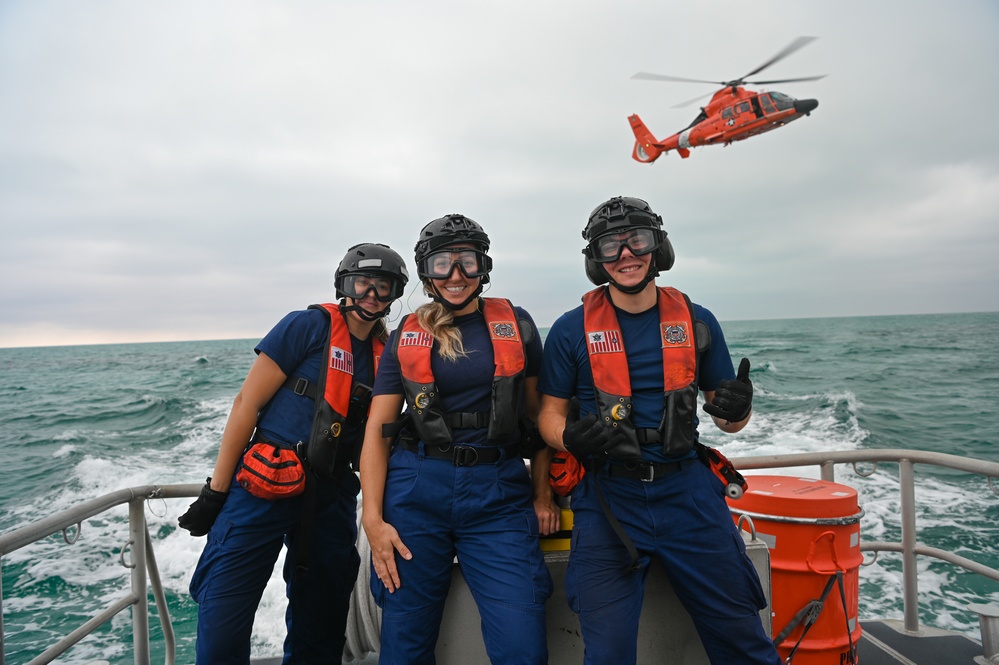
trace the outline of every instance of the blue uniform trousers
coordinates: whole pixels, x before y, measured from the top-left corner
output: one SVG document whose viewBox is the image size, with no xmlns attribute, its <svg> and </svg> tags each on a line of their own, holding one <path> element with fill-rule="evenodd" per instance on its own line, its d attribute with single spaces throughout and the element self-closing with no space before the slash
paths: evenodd
<svg viewBox="0 0 999 665">
<path fill-rule="evenodd" d="M 360 563 L 355 544 L 357 535 L 356 505 L 359 483 L 354 473 L 347 473 L 336 483 L 328 479 L 316 482 L 316 505 L 307 576 L 293 576 L 304 495 L 272 502 L 252 496 L 234 481 L 224 506 L 210 533 L 189 588 L 199 607 L 196 652 L 198 665 L 231 663 L 245 665 L 249 662 L 251 633 L 255 612 L 284 542 L 288 549 L 284 567 L 288 605 L 286 620 L 288 633 L 284 647 L 284 663 L 341 663 L 349 601 Z"/>
<path fill-rule="evenodd" d="M 396 448 L 390 457 L 383 511 L 384 519 L 395 527 L 413 556 L 409 562 L 396 555 L 401 585 L 390 595 L 375 574 L 371 574 L 371 590 L 382 611 L 380 665 L 432 665 L 455 555 L 480 612 L 484 643 L 491 662 L 498 665 L 544 665 L 547 661 L 545 603 L 552 592 L 552 583 L 540 549 L 537 517 L 533 509 L 531 479 L 521 458 L 460 468 L 449 462 Z"/>
<path fill-rule="evenodd" d="M 764 631 L 758 613 L 766 604 L 761 584 L 724 500 L 722 484 L 707 467 L 696 460 L 684 462 L 680 471 L 651 482 L 628 478 L 609 478 L 605 472 L 587 474 L 571 495 L 574 523 L 565 584 L 570 607 L 579 615 L 585 649 L 586 665 L 636 663 L 639 621 L 648 566 L 653 556 L 660 559 L 676 594 L 691 617 L 712 665 L 780 665 L 779 655 Z M 629 570 L 631 558 L 618 535 L 612 530 L 596 494 L 594 483 L 599 482 L 603 497 L 640 554 L 638 571 Z"/>
</svg>

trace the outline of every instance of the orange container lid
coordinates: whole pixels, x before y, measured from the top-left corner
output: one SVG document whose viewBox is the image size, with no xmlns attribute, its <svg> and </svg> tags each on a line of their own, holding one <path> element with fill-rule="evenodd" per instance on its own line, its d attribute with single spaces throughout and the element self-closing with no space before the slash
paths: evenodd
<svg viewBox="0 0 999 665">
<path fill-rule="evenodd" d="M 737 510 L 767 515 L 789 517 L 824 518 L 851 517 L 859 511 L 857 491 L 848 486 L 818 479 L 785 476 L 747 475 L 748 489 L 739 500 L 728 499 L 729 506 Z"/>
</svg>

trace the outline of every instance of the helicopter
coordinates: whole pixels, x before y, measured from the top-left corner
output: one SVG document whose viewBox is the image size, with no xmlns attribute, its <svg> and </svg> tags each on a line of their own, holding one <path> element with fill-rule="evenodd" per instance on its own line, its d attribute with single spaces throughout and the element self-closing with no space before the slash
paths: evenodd
<svg viewBox="0 0 999 665">
<path fill-rule="evenodd" d="M 679 132 L 658 141 L 637 114 L 629 116 L 629 122 L 636 139 L 632 157 L 640 163 L 651 163 L 673 149 L 684 159 L 690 156 L 690 148 L 718 144 L 727 145 L 781 127 L 803 116 L 807 116 L 819 106 L 816 99 L 796 99 L 778 91 L 761 92 L 747 90 L 744 85 L 765 85 L 820 80 L 826 75 L 766 81 L 750 81 L 746 80 L 810 43 L 816 37 L 799 37 L 765 63 L 742 77 L 728 81 L 711 81 L 640 72 L 633 75 L 632 79 L 678 82 L 709 83 L 725 86 L 712 94 L 711 99 L 692 123 Z M 700 100 L 708 95 L 701 95 L 673 107 L 680 108 Z"/>
</svg>

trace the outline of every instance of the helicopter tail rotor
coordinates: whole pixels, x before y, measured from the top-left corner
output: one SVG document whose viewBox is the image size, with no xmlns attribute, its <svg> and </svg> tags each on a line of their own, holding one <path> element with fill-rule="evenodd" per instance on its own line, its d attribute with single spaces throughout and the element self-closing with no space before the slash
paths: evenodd
<svg viewBox="0 0 999 665">
<path fill-rule="evenodd" d="M 643 163 L 652 163 L 659 157 L 662 151 L 658 146 L 654 136 L 637 114 L 629 117 L 629 122 L 636 139 L 632 156 L 637 161 Z"/>
</svg>

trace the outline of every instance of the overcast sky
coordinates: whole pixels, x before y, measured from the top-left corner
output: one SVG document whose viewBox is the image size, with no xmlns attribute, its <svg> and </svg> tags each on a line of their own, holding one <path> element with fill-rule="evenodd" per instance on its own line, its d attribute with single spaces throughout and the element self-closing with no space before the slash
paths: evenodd
<svg viewBox="0 0 999 665">
<path fill-rule="evenodd" d="M 418 231 L 431 219 L 456 211 L 480 221 L 491 237 L 495 266 L 490 294 L 513 299 L 547 327 L 590 287 L 583 273 L 580 232 L 592 207 L 615 194 L 643 197 L 662 215 L 679 258 L 664 278 L 724 320 L 999 310 L 999 5 L 994 0 L 681 2 L 600 0 L 188 2 L 5 0 L 0 15 L 0 346 L 261 337 L 285 312 L 333 298 L 332 272 L 347 247 L 362 240 L 388 243 L 410 262 Z M 793 96 L 820 100 L 812 116 L 743 143 L 695 149 L 686 161 L 671 153 L 651 166 L 633 162 L 628 114 L 638 113 L 659 138 L 686 127 L 698 107 L 671 108 L 713 86 L 631 80 L 638 70 L 718 81 L 744 76 L 802 34 L 820 38 L 756 78 L 775 79 L 828 74 L 824 80 L 770 86 Z M 412 310 L 426 299 L 411 286 L 396 312 Z"/>
</svg>

